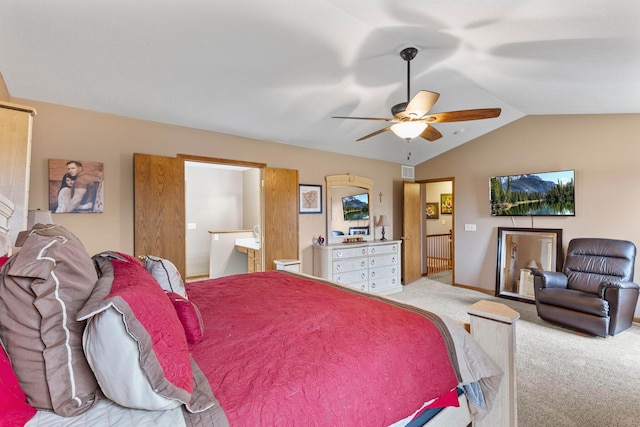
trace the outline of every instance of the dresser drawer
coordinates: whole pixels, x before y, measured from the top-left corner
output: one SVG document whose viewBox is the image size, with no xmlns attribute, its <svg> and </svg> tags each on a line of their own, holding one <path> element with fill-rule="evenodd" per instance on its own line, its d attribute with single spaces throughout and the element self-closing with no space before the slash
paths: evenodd
<svg viewBox="0 0 640 427">
<path fill-rule="evenodd" d="M 368 263 L 369 268 L 372 268 L 398 264 L 398 254 L 389 254 L 380 256 L 370 257 Z"/>
<path fill-rule="evenodd" d="M 389 288 L 392 288 L 400 284 L 396 276 L 390 276 L 381 278 L 371 279 L 369 283 L 369 292 L 379 292 Z"/>
<path fill-rule="evenodd" d="M 354 271 L 342 273 L 334 274 L 333 281 L 334 281 L 340 284 L 350 284 L 354 283 L 368 280 L 368 270 L 364 270 Z"/>
<path fill-rule="evenodd" d="M 334 260 L 339 259 L 358 257 L 362 257 L 367 255 L 367 247 L 355 247 L 353 248 L 346 248 L 334 249 L 332 252 L 332 257 Z"/>
<path fill-rule="evenodd" d="M 332 269 L 334 274 L 364 269 L 368 268 L 367 267 L 367 258 L 348 258 L 339 260 L 333 262 Z"/>
<path fill-rule="evenodd" d="M 385 254 L 398 253 L 399 251 L 399 245 L 396 243 L 392 243 L 394 244 L 390 244 L 370 246 L 368 251 L 369 255 L 376 255 Z"/>
<path fill-rule="evenodd" d="M 345 286 L 356 289 L 360 291 L 367 292 L 369 291 L 369 284 L 368 280 L 363 282 L 359 282 L 347 284 L 342 284 Z"/>
<path fill-rule="evenodd" d="M 392 276 L 396 277 L 400 267 L 396 265 L 388 266 L 373 268 L 369 269 L 369 276 L 370 280 L 374 280 Z"/>
</svg>

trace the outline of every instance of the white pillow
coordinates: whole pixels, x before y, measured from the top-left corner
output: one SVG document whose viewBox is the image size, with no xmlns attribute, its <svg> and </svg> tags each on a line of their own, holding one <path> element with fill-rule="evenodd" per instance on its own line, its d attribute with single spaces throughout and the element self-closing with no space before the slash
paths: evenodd
<svg viewBox="0 0 640 427">
<path fill-rule="evenodd" d="M 12 249 L 13 249 L 10 238 L 6 235 L 4 234 L 0 234 L 0 256 L 11 256 L 12 254 Z"/>
<path fill-rule="evenodd" d="M 151 255 L 146 255 L 144 259 L 144 266 L 165 291 L 174 292 L 188 299 L 183 281 L 179 272 L 173 263 L 169 260 Z"/>
<path fill-rule="evenodd" d="M 152 387 L 139 363 L 134 363 L 141 358 L 137 341 L 127 333 L 122 313 L 112 306 L 92 317 L 86 326 L 83 338 L 83 346 L 89 364 L 93 369 L 94 373 L 103 392 L 109 399 L 125 407 L 150 410 L 166 410 L 180 406 L 183 402 L 161 396 Z"/>
</svg>

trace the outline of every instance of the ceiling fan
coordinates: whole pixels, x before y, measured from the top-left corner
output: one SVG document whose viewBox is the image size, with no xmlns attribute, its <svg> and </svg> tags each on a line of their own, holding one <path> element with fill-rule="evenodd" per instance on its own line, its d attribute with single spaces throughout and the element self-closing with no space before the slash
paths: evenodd
<svg viewBox="0 0 640 427">
<path fill-rule="evenodd" d="M 440 95 L 434 92 L 421 90 L 410 100 L 410 62 L 417 54 L 417 48 L 407 47 L 400 52 L 400 56 L 407 62 L 407 102 L 399 103 L 391 108 L 392 118 L 353 117 L 335 116 L 331 118 L 366 120 L 375 120 L 396 123 L 355 140 L 361 141 L 390 130 L 400 137 L 409 141 L 418 136 L 431 141 L 435 141 L 443 136 L 431 123 L 453 122 L 484 119 L 498 117 L 501 112 L 501 108 L 492 108 L 465 110 L 428 114 L 429 110 L 433 107 Z"/>
</svg>

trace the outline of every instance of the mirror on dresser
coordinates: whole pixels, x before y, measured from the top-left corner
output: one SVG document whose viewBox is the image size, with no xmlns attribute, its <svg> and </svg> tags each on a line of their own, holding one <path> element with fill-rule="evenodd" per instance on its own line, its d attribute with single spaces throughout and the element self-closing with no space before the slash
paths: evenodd
<svg viewBox="0 0 640 427">
<path fill-rule="evenodd" d="M 364 241 L 370 241 L 374 240 L 373 232 L 374 214 L 371 208 L 373 204 L 372 194 L 373 188 L 373 181 L 367 178 L 356 176 L 351 174 L 325 176 L 326 183 L 327 205 L 327 220 L 326 243 L 341 243 L 348 239 L 356 239 Z"/>
</svg>

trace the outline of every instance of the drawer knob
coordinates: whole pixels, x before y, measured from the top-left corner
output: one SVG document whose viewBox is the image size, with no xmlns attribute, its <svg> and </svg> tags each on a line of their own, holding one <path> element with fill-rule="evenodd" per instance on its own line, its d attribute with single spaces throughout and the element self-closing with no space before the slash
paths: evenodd
<svg viewBox="0 0 640 427">
<path fill-rule="evenodd" d="M 366 273 L 362 272 L 364 273 L 361 273 L 361 277 L 363 280 L 366 279 Z"/>
<path fill-rule="evenodd" d="M 376 285 L 375 282 L 371 284 L 371 288 L 375 289 Z"/>
<path fill-rule="evenodd" d="M 371 253 L 374 254 L 376 253 L 376 248 L 374 247 L 375 248 L 371 248 Z"/>
<path fill-rule="evenodd" d="M 360 265 L 362 268 L 366 267 L 366 262 L 363 260 L 362 260 Z"/>
<path fill-rule="evenodd" d="M 373 271 L 370 273 L 370 275 L 372 278 L 375 277 L 376 273 L 377 272 Z"/>
<path fill-rule="evenodd" d="M 375 266 L 376 264 L 376 260 L 374 259 L 373 258 L 370 262 L 371 266 Z"/>
<path fill-rule="evenodd" d="M 336 264 L 336 269 L 337 271 L 341 271 L 342 267 L 342 265 L 340 264 Z"/>
<path fill-rule="evenodd" d="M 342 251 L 337 251 L 336 253 L 336 257 L 342 257 L 343 255 Z"/>
</svg>

